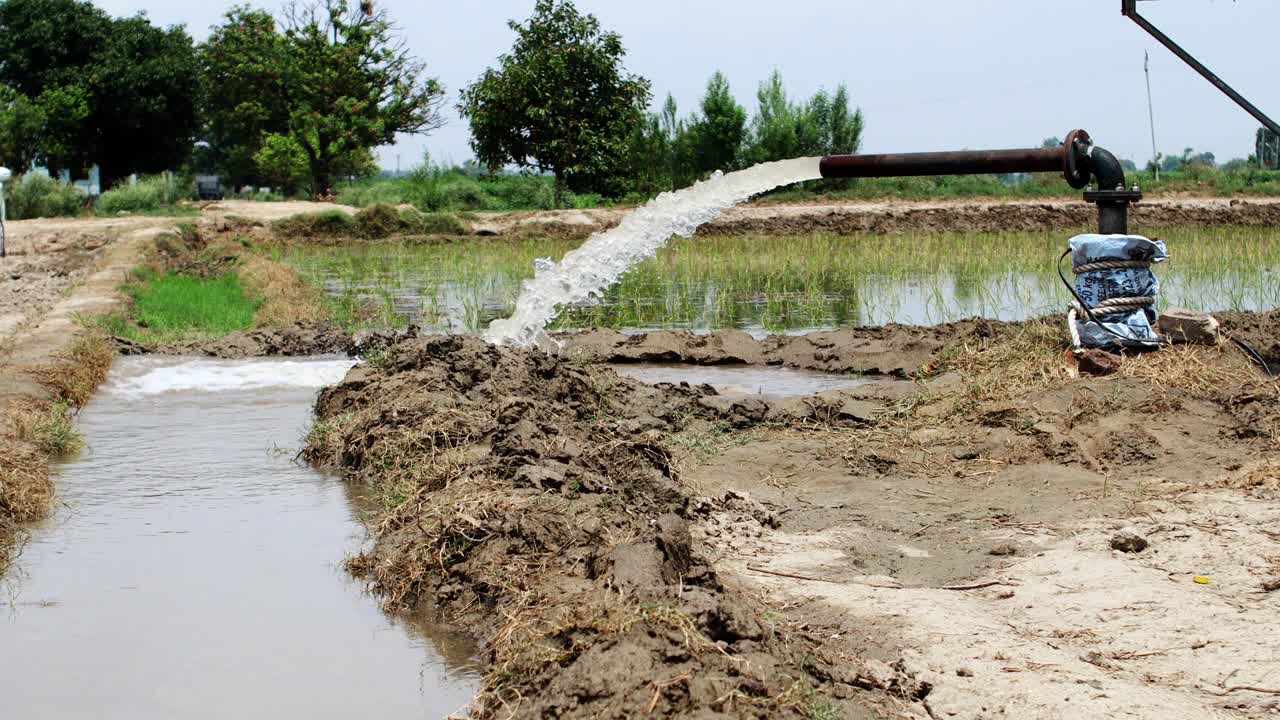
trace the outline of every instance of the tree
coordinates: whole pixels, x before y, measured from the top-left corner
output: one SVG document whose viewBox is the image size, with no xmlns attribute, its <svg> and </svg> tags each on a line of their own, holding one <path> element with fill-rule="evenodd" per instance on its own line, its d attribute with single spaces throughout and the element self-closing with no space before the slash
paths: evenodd
<svg viewBox="0 0 1280 720">
<path fill-rule="evenodd" d="M 88 114 L 87 100 L 82 90 L 75 87 L 56 87 L 49 89 L 33 100 L 14 88 L 0 86 L 0 161 L 16 173 L 27 173 L 37 162 L 52 167 L 68 167 L 76 155 L 75 145 L 81 126 Z"/>
<path fill-rule="evenodd" d="M 690 122 L 696 169 L 703 174 L 721 170 L 737 169 L 746 136 L 746 111 L 732 96 L 727 78 L 717 70 L 708 82 L 700 107 L 702 113 Z"/>
<path fill-rule="evenodd" d="M 759 108 L 752 123 L 749 156 L 754 163 L 817 155 L 855 153 L 860 148 L 863 119 L 861 111 L 857 109 L 851 111 L 847 88 L 840 84 L 834 97 L 821 90 L 806 102 L 794 103 L 788 100 L 780 73 L 776 69 L 769 79 L 761 84 L 757 94 Z"/>
<path fill-rule="evenodd" d="M 222 24 L 214 28 L 209 38 L 198 49 L 201 88 L 202 136 L 210 145 L 210 159 L 215 167 L 234 187 L 255 183 L 259 178 L 257 154 L 270 134 L 288 133 L 289 109 L 285 101 L 283 64 L 286 52 L 282 36 L 277 33 L 275 20 L 268 12 L 237 5 L 226 13 Z M 271 185 L 283 185 L 278 174 L 272 173 Z M 301 146 L 295 144 L 295 149 L 302 154 Z"/>
<path fill-rule="evenodd" d="M 133 173 L 154 173 L 177 167 L 190 157 L 196 133 L 197 64 L 192 40 L 181 27 L 163 30 L 152 25 L 142 16 L 113 21 L 109 40 L 93 65 L 86 69 L 89 74 L 89 115 L 84 124 L 96 141 L 90 143 L 91 157 L 98 162 L 102 188 L 112 187 L 117 180 Z"/>
<path fill-rule="evenodd" d="M 445 91 L 437 79 L 424 75 L 425 65 L 411 56 L 384 12 L 375 10 L 369 1 L 350 11 L 347 0 L 318 0 L 288 7 L 284 37 L 283 98 L 289 110 L 287 130 L 307 156 L 313 193 L 327 191 L 344 158 L 366 153 L 373 147 L 393 143 L 397 134 L 424 134 L 444 124 L 440 111 Z"/>
<path fill-rule="evenodd" d="M 1263 168 L 1274 169 L 1280 166 L 1280 137 L 1266 128 L 1259 128 L 1256 133 L 1255 140 L 1256 147 L 1255 152 L 1259 163 Z"/>
<path fill-rule="evenodd" d="M 44 130 L 45 116 L 43 109 L 21 92 L 13 88 L 0 86 L 0 162 L 16 174 L 24 174 L 30 170 L 36 160 L 38 147 Z"/>
<path fill-rule="evenodd" d="M 258 143 L 259 147 L 253 157 L 255 165 L 255 177 L 264 180 L 273 187 L 278 187 L 287 196 L 292 196 L 309 177 L 308 158 L 300 145 L 291 136 L 271 133 L 263 136 Z"/>
<path fill-rule="evenodd" d="M 195 61 L 191 39 L 180 27 L 164 30 L 154 27 L 142 16 L 115 20 L 90 3 L 73 0 L 5 0 L 0 3 L 0 83 L 16 89 L 45 110 L 45 127 L 35 154 L 52 170 L 67 169 L 77 174 L 95 161 L 100 165 L 103 187 L 132 172 L 153 172 L 178 165 L 189 155 L 195 127 Z"/>
<path fill-rule="evenodd" d="M 510 163 L 554 174 L 557 203 L 566 187 L 576 192 L 595 191 L 616 194 L 618 171 L 626 165 L 629 143 L 651 95 L 648 80 L 626 73 L 623 63 L 625 52 L 619 34 L 603 31 L 594 15 L 581 15 L 570 0 L 537 0 L 533 14 L 524 24 L 508 21 L 517 38 L 510 53 L 500 56 L 498 69 L 490 68 L 463 90 L 459 110 L 470 121 L 471 145 L 479 160 L 494 171 Z"/>
</svg>

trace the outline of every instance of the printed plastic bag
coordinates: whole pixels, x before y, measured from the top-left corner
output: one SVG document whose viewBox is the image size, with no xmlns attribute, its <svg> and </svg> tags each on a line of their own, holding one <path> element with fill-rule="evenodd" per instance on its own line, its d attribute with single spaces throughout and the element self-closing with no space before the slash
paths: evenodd
<svg viewBox="0 0 1280 720">
<path fill-rule="evenodd" d="M 1069 243 L 1073 268 L 1085 270 L 1076 274 L 1075 291 L 1099 322 L 1095 323 L 1083 312 L 1077 312 L 1076 323 L 1080 344 L 1090 349 L 1121 346 L 1148 347 L 1158 339 L 1153 327 L 1157 317 L 1154 301 L 1159 291 L 1159 283 L 1149 267 L 1168 258 L 1165 243 L 1134 235 L 1114 235 L 1084 234 L 1072 238 Z M 1107 308 L 1106 301 L 1151 298 L 1152 304 Z M 1120 265 L 1107 267 L 1109 263 Z"/>
</svg>

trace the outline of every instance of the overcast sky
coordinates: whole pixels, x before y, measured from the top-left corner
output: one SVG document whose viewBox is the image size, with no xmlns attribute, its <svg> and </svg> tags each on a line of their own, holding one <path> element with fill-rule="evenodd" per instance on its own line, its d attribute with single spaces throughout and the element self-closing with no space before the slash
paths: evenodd
<svg viewBox="0 0 1280 720">
<path fill-rule="evenodd" d="M 670 90 L 684 114 L 693 109 L 711 72 L 722 69 L 747 111 L 754 110 L 756 85 L 775 68 L 781 70 L 789 93 L 800 97 L 844 82 L 866 117 L 864 152 L 887 152 L 1030 146 L 1079 126 L 1088 130 L 1098 144 L 1142 164 L 1151 156 L 1142 52 L 1150 50 L 1158 148 L 1168 154 L 1189 146 L 1214 152 L 1219 161 L 1249 155 L 1258 123 L 1120 14 L 1120 0 L 577 0 L 578 9 L 598 15 L 604 26 L 623 35 L 627 69 L 651 79 L 657 105 Z M 386 168 L 411 167 L 426 149 L 439 161 L 460 162 L 471 157 L 466 124 L 454 112 L 458 91 L 511 46 L 513 36 L 504 21 L 529 15 L 534 0 L 377 0 L 399 24 L 417 54 L 449 90 L 449 125 L 425 137 L 408 138 L 379 152 Z M 1275 37 L 1280 28 L 1280 1 L 1266 0 L 1162 0 L 1139 3 L 1141 12 L 1273 117 L 1280 117 L 1280 86 L 1275 81 Z M 216 0 L 94 0 L 116 16 L 144 12 L 157 24 L 183 24 L 198 41 L 233 3 Z M 275 11 L 281 3 L 271 0 L 254 4 Z"/>
</svg>

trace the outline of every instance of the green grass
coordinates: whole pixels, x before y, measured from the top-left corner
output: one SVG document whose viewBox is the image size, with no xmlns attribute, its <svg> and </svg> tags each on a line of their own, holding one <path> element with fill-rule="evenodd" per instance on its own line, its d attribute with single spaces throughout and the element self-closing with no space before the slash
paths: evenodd
<svg viewBox="0 0 1280 720">
<path fill-rule="evenodd" d="M 638 265 L 606 292 L 598 305 L 570 308 L 556 322 L 557 327 L 740 329 L 771 333 L 888 322 L 928 324 L 975 316 L 1017 320 L 1063 310 L 1068 298 L 1053 267 L 1071 232 L 1022 232 L 1014 233 L 926 233 L 885 236 L 809 234 L 676 239 L 653 258 Z M 522 281 L 532 276 L 536 257 L 558 258 L 580 243 L 571 240 L 536 238 L 517 241 L 469 241 L 429 245 L 393 242 L 378 245 L 274 248 L 274 258 L 295 267 L 304 279 L 323 287 L 336 315 L 349 327 L 382 327 L 418 323 L 428 330 L 474 331 L 511 312 Z M 1164 303 L 1208 310 L 1253 309 L 1280 306 L 1280 229 L 1217 227 L 1150 229 L 1151 235 L 1168 241 L 1172 260 L 1157 267 Z"/>
<path fill-rule="evenodd" d="M 57 400 L 43 408 L 19 413 L 14 417 L 17 427 L 17 433 L 20 438 L 36 445 L 41 451 L 50 456 L 63 456 L 75 454 L 83 447 L 83 438 L 74 426 L 71 404 L 64 400 Z"/>
<path fill-rule="evenodd" d="M 140 270 L 134 272 L 134 280 L 123 288 L 133 301 L 128 314 L 114 313 L 97 319 L 97 324 L 109 333 L 143 343 L 161 343 L 216 336 L 252 327 L 260 301 L 248 296 L 234 272 L 207 278 L 195 277 L 173 273 L 158 274 Z"/>
</svg>

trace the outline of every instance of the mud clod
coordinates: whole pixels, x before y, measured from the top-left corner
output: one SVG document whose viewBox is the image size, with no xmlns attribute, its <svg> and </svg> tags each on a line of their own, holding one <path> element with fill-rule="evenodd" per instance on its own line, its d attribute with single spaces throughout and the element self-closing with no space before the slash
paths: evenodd
<svg viewBox="0 0 1280 720">
<path fill-rule="evenodd" d="M 1135 532 L 1126 530 L 1118 533 L 1111 538 L 1110 545 L 1112 549 L 1127 553 L 1139 553 L 1144 551 L 1149 545 L 1148 540 Z"/>
</svg>

